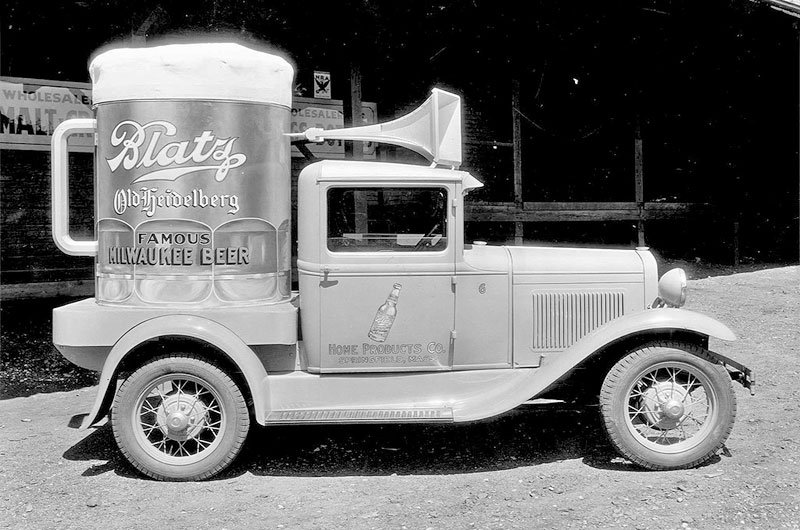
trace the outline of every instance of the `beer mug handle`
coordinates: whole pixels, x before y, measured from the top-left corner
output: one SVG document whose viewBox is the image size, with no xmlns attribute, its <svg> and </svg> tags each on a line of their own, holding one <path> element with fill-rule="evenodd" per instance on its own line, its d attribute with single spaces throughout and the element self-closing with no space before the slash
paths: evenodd
<svg viewBox="0 0 800 530">
<path fill-rule="evenodd" d="M 68 192 L 69 187 L 68 174 L 68 152 L 67 139 L 71 134 L 88 132 L 94 133 L 96 126 L 96 120 L 87 118 L 65 120 L 54 131 L 51 144 L 52 214 L 52 231 L 54 241 L 60 250 L 69 255 L 82 256 L 95 256 L 98 251 L 98 242 L 94 240 L 73 240 L 69 233 L 69 215 Z"/>
</svg>

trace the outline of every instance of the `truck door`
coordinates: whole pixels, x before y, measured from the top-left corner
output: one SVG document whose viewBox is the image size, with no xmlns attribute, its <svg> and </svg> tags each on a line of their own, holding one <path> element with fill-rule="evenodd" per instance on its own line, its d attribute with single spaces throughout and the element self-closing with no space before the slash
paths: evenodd
<svg viewBox="0 0 800 530">
<path fill-rule="evenodd" d="M 357 186 L 331 184 L 320 196 L 320 207 L 327 231 L 320 254 L 323 276 L 320 286 L 320 372 L 388 372 L 452 369 L 452 357 L 455 295 L 453 287 L 455 226 L 450 217 L 449 198 L 455 192 L 452 185 L 396 184 Z"/>
</svg>

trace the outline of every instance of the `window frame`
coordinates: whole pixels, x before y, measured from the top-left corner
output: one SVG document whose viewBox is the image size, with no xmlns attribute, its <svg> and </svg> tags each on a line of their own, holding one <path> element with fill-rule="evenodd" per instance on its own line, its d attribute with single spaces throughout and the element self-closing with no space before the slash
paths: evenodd
<svg viewBox="0 0 800 530">
<path fill-rule="evenodd" d="M 381 183 L 373 182 L 357 182 L 337 183 L 328 185 L 321 196 L 324 208 L 321 220 L 323 229 L 321 242 L 326 254 L 331 258 L 340 259 L 363 257 L 379 257 L 396 256 L 425 258 L 442 257 L 453 251 L 455 244 L 452 232 L 455 219 L 451 217 L 449 209 L 453 192 L 448 183 L 440 182 L 391 182 Z M 447 242 L 443 249 L 435 250 L 413 250 L 413 246 L 408 250 L 396 250 L 392 249 L 370 250 L 339 251 L 331 249 L 329 245 L 330 229 L 329 223 L 330 209 L 329 197 L 332 191 L 338 189 L 357 190 L 401 189 L 403 188 L 418 190 L 429 189 L 444 192 L 444 202 L 443 219 L 445 224 L 443 232 Z"/>
</svg>

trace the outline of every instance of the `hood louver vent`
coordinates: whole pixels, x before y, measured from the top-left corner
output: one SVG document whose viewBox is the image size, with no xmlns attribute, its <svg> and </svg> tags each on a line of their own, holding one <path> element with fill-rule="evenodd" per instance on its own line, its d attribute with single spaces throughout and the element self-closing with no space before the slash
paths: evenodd
<svg viewBox="0 0 800 530">
<path fill-rule="evenodd" d="M 566 292 L 533 292 L 533 337 L 532 346 L 534 350 L 554 351 L 566 349 L 591 331 L 607 322 L 624 314 L 624 292 L 617 291 Z"/>
</svg>

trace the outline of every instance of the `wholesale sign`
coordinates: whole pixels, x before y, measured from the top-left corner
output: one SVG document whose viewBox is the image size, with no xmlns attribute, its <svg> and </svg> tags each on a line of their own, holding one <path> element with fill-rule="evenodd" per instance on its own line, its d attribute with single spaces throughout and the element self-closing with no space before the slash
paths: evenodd
<svg viewBox="0 0 800 530">
<path fill-rule="evenodd" d="M 292 104 L 291 117 L 291 133 L 302 132 L 309 128 L 336 129 L 344 128 L 343 102 L 339 100 L 324 100 L 309 98 L 295 97 Z M 310 143 L 306 145 L 313 154 L 320 158 L 344 158 L 345 154 L 344 143 L 340 140 L 330 140 L 320 144 Z M 362 102 L 362 122 L 354 125 L 359 126 L 373 124 L 377 122 L 377 107 L 375 103 L 369 102 Z M 364 158 L 375 158 L 375 142 L 363 142 Z M 292 147 L 292 156 L 297 157 L 303 156 L 297 148 Z"/>
<path fill-rule="evenodd" d="M 38 150 L 50 150 L 51 137 L 56 127 L 65 120 L 75 118 L 88 118 L 93 117 L 90 84 L 23 78 L 0 77 L 0 147 L 4 148 Z M 74 134 L 68 139 L 70 150 L 92 152 L 94 145 L 93 134 Z"/>
</svg>

